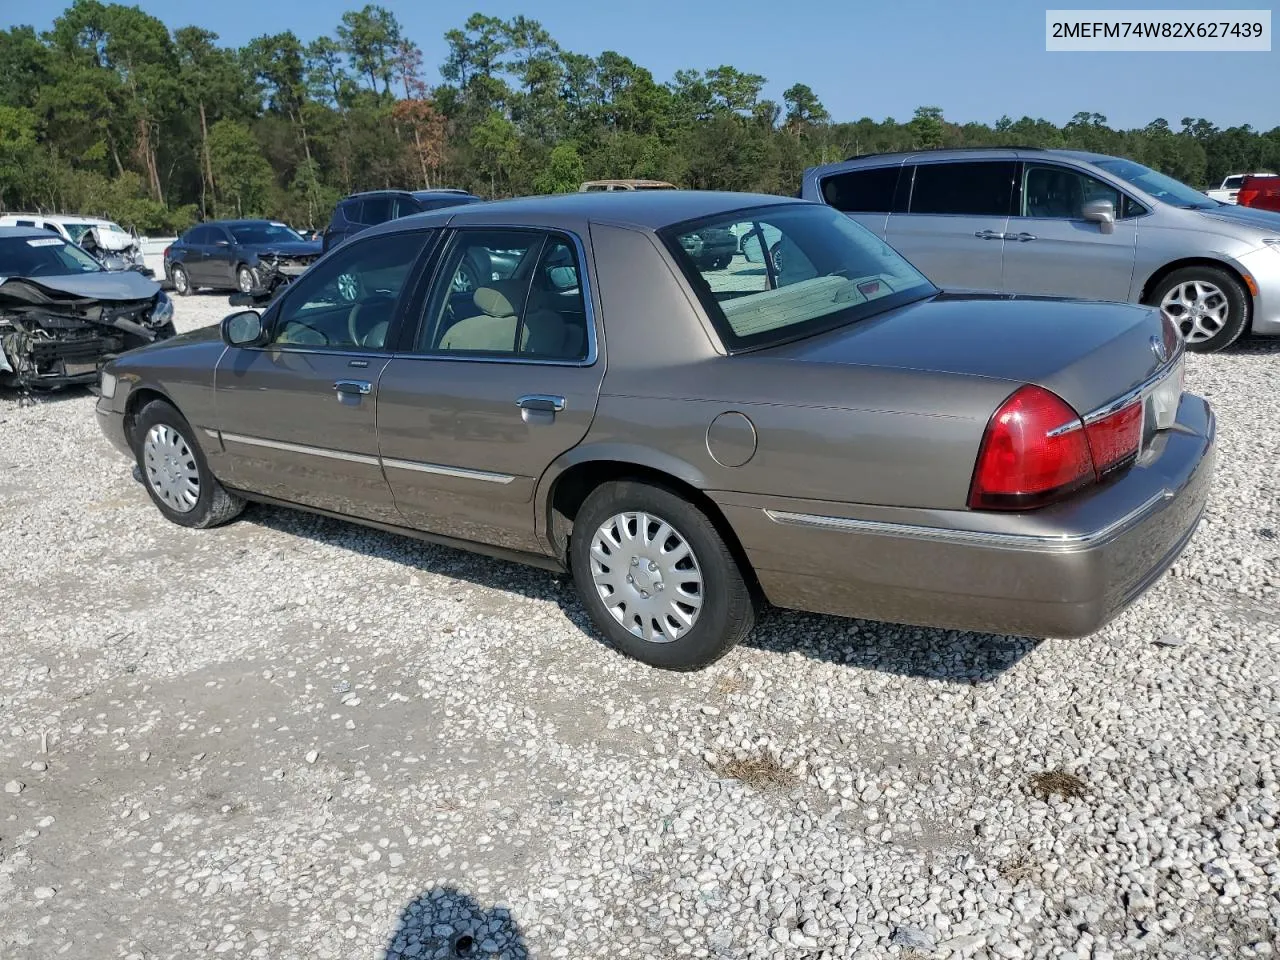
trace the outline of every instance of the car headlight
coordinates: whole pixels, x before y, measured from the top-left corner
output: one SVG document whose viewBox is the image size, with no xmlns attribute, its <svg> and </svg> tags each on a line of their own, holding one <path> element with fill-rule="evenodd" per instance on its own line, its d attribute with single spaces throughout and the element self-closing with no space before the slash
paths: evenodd
<svg viewBox="0 0 1280 960">
<path fill-rule="evenodd" d="M 99 388 L 100 396 L 107 399 L 112 399 L 115 393 L 117 381 L 116 377 L 104 368 L 101 373 Z"/>
<path fill-rule="evenodd" d="M 160 291 L 157 295 L 155 305 L 152 311 L 151 318 L 154 323 L 159 324 L 167 323 L 172 320 L 174 313 L 174 309 L 173 302 L 164 291 Z"/>
</svg>

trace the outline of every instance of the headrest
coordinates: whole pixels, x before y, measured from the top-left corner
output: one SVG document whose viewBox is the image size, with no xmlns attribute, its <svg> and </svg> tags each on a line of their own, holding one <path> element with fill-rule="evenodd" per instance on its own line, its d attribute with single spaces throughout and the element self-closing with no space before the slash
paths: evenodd
<svg viewBox="0 0 1280 960">
<path fill-rule="evenodd" d="M 487 315 L 500 318 L 514 316 L 516 311 L 505 294 L 493 287 L 478 287 L 473 296 L 473 300 L 477 308 Z"/>
</svg>

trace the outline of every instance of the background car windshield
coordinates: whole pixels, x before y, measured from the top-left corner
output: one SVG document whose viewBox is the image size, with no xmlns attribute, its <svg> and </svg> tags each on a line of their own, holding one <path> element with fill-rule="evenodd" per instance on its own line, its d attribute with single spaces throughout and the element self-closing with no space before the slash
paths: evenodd
<svg viewBox="0 0 1280 960">
<path fill-rule="evenodd" d="M 1189 209 L 1202 209 L 1217 208 L 1220 204 L 1198 191 L 1168 176 L 1129 160 L 1113 158 L 1095 161 L 1095 165 L 1128 182 L 1154 197 L 1168 204 Z"/>
<path fill-rule="evenodd" d="M 101 272 L 102 268 L 98 262 L 78 248 L 54 236 L 42 237 L 15 237 L 0 239 L 0 277 L 31 277 L 72 275 Z"/>
<path fill-rule="evenodd" d="M 260 244 L 280 242 L 300 242 L 304 239 L 291 229 L 282 225 L 272 224 L 245 224 L 230 227 L 231 232 L 238 243 L 247 244 Z"/>
<path fill-rule="evenodd" d="M 662 234 L 708 312 L 727 348 L 733 350 L 776 343 L 854 322 L 936 292 L 932 284 L 893 249 L 846 216 L 824 205 L 797 204 L 764 207 L 668 228 Z M 723 237 L 729 238 L 729 253 L 723 253 Z"/>
</svg>

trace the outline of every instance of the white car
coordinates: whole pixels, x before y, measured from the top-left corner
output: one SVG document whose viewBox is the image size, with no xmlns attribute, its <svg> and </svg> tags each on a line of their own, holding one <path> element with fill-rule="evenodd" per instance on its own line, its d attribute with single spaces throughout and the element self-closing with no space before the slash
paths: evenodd
<svg viewBox="0 0 1280 960">
<path fill-rule="evenodd" d="M 0 216 L 0 226 L 42 228 L 56 233 L 65 240 L 82 246 L 87 234 L 92 230 L 98 247 L 103 254 L 116 257 L 125 262 L 122 269 L 145 269 L 141 240 L 136 234 L 107 219 L 69 215 L 19 213 Z"/>
<path fill-rule="evenodd" d="M 1276 174 L 1263 172 L 1248 174 L 1234 174 L 1226 177 L 1219 188 L 1205 191 L 1209 197 L 1224 203 L 1236 204 L 1239 189 L 1245 177 L 1249 176 L 1270 177 Z"/>
</svg>

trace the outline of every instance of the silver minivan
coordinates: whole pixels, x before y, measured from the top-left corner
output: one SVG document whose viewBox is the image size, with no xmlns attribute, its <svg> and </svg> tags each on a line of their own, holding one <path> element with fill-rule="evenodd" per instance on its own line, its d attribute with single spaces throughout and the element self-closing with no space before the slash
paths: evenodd
<svg viewBox="0 0 1280 960">
<path fill-rule="evenodd" d="M 865 156 L 806 170 L 800 196 L 836 207 L 887 240 L 938 286 L 950 290 L 995 290 L 1014 294 L 1138 302 L 1158 305 L 1176 323 L 1190 349 L 1207 353 L 1224 348 L 1246 333 L 1280 336 L 1280 214 L 1223 204 L 1165 175 L 1127 159 L 1083 152 L 1027 148 L 987 148 L 934 150 Z"/>
</svg>

